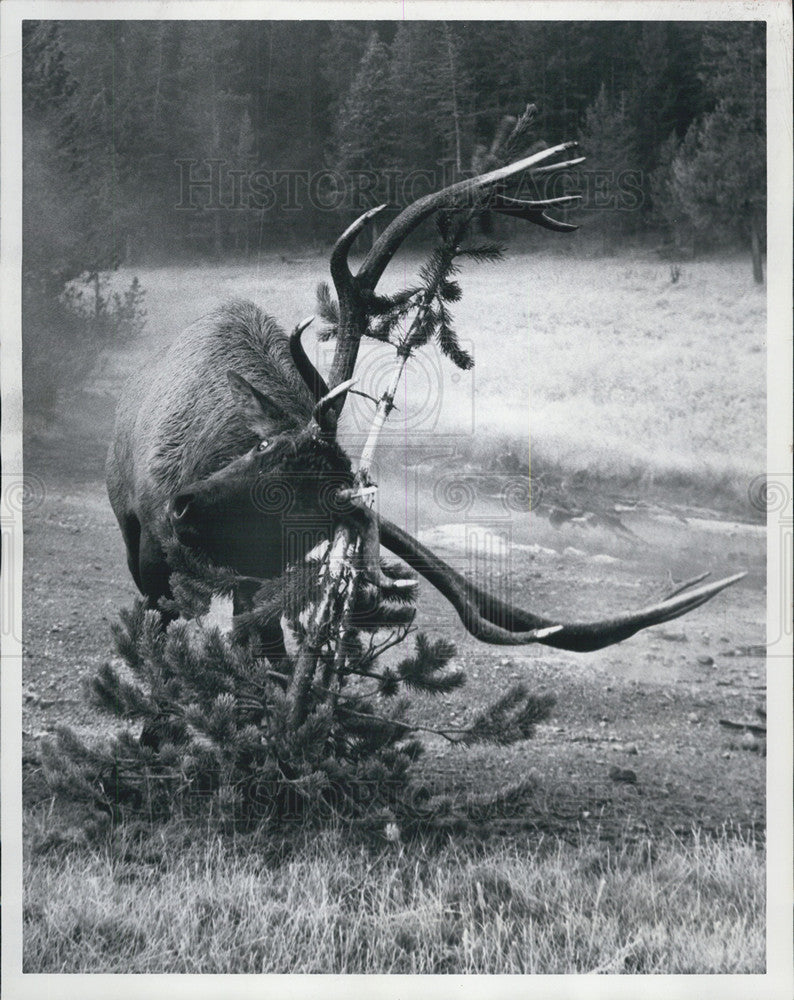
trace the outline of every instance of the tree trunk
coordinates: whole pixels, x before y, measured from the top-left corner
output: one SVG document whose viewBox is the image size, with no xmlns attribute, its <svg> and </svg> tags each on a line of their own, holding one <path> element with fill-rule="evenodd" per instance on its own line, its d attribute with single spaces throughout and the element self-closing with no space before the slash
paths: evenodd
<svg viewBox="0 0 794 1000">
<path fill-rule="evenodd" d="M 444 29 L 449 67 L 451 90 L 452 115 L 454 128 L 456 163 L 457 174 L 460 175 L 462 170 L 461 136 L 456 81 L 456 62 L 451 33 L 448 24 L 444 21 Z"/>
<path fill-rule="evenodd" d="M 753 276 L 756 284 L 763 284 L 764 280 L 760 241 L 757 222 L 755 218 L 751 218 L 751 245 Z"/>
</svg>

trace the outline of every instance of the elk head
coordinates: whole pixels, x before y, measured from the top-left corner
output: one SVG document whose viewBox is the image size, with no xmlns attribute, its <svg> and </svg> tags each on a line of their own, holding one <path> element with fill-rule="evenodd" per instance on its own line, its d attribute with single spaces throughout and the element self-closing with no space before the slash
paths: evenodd
<svg viewBox="0 0 794 1000">
<path fill-rule="evenodd" d="M 250 431 L 260 439 L 255 446 L 210 476 L 185 487 L 169 503 L 169 518 L 174 531 L 181 544 L 200 550 L 216 562 L 247 576 L 268 578 L 279 575 L 283 569 L 284 522 L 287 517 L 298 527 L 305 522 L 317 522 L 319 512 L 325 513 L 328 522 L 347 508 L 336 500 L 336 490 L 352 483 L 351 461 L 336 440 L 336 415 L 332 405 L 339 395 L 350 389 L 351 379 L 329 392 L 317 373 L 312 370 L 319 382 L 311 385 L 323 394 L 316 401 L 309 424 L 300 427 L 295 417 L 233 370 L 227 373 L 230 392 Z M 300 348 L 300 336 L 310 320 L 297 328 L 291 339 L 293 354 L 298 354 L 302 366 L 310 364 Z"/>
</svg>

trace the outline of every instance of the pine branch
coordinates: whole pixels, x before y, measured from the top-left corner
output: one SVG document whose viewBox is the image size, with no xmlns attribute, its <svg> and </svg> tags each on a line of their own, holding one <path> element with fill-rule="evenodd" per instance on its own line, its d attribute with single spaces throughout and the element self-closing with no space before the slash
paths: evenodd
<svg viewBox="0 0 794 1000">
<path fill-rule="evenodd" d="M 466 729 L 460 740 L 465 745 L 486 742 L 506 745 L 533 737 L 537 724 L 548 718 L 555 703 L 554 697 L 550 695 L 531 695 L 522 682 L 513 686 L 497 701 L 477 715 L 474 720 Z"/>
<path fill-rule="evenodd" d="M 460 346 L 456 333 L 451 324 L 451 316 L 443 302 L 439 299 L 435 315 L 437 324 L 436 336 L 441 350 L 444 355 L 450 358 L 457 367 L 463 370 L 468 370 L 473 367 L 474 361 L 470 354 Z"/>
<path fill-rule="evenodd" d="M 337 336 L 340 321 L 340 317 L 338 304 L 332 295 L 330 288 L 326 282 L 320 282 L 317 287 L 316 293 L 317 303 L 317 312 L 327 325 L 318 331 L 317 335 L 318 341 L 327 341 Z"/>
<path fill-rule="evenodd" d="M 90 701 L 97 707 L 120 717 L 133 718 L 143 718 L 152 712 L 152 701 L 139 686 L 123 680 L 118 673 L 109 663 L 102 663 L 97 675 L 89 679 L 87 687 Z"/>
<path fill-rule="evenodd" d="M 445 674 L 441 674 L 456 651 L 454 644 L 442 637 L 431 641 L 426 634 L 419 632 L 415 638 L 415 652 L 413 656 L 404 659 L 397 665 L 396 674 L 405 685 L 414 689 L 434 693 L 447 693 L 465 684 L 465 674 L 460 670 L 452 671 Z"/>
<path fill-rule="evenodd" d="M 505 247 L 500 244 L 494 243 L 488 243 L 463 248 L 458 252 L 458 256 L 470 259 L 478 263 L 484 263 L 497 262 L 504 259 L 505 251 Z"/>
</svg>

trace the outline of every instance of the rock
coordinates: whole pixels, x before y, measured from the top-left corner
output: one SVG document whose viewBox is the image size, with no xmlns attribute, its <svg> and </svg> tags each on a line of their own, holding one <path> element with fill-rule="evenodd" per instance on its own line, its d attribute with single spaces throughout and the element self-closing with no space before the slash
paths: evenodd
<svg viewBox="0 0 794 1000">
<path fill-rule="evenodd" d="M 725 751 L 721 754 L 722 758 L 729 759 L 733 756 L 732 755 L 730 751 Z"/>
<path fill-rule="evenodd" d="M 555 557 L 558 555 L 557 550 L 539 545 L 535 543 L 531 544 L 514 543 L 512 548 L 516 550 L 528 553 L 530 558 L 545 557 Z"/>
<path fill-rule="evenodd" d="M 622 562 L 619 558 L 608 555 L 609 554 L 600 553 L 592 556 L 592 561 L 599 564 L 608 565 L 616 564 Z"/>
<path fill-rule="evenodd" d="M 630 784 L 637 784 L 638 780 L 636 772 L 631 769 L 614 766 L 610 767 L 609 776 L 615 782 L 620 782 Z"/>
<path fill-rule="evenodd" d="M 709 655 L 702 655 L 697 657 L 698 664 L 705 666 L 710 666 L 714 664 L 714 659 Z"/>
<path fill-rule="evenodd" d="M 625 752 L 630 755 L 638 755 L 639 753 L 638 749 L 636 744 L 630 744 L 625 747 Z"/>
<path fill-rule="evenodd" d="M 745 750 L 753 751 L 758 749 L 760 744 L 758 738 L 752 733 L 748 731 L 743 734 L 741 741 L 741 747 Z"/>
<path fill-rule="evenodd" d="M 659 636 L 666 641 L 671 642 L 688 642 L 688 637 L 686 633 L 682 632 L 668 632 L 666 631 L 659 633 Z"/>
<path fill-rule="evenodd" d="M 687 715 L 688 721 L 692 724 L 696 724 L 700 722 L 700 717 L 696 712 L 692 712 Z"/>
<path fill-rule="evenodd" d="M 582 558 L 586 557 L 586 552 L 571 546 L 566 546 L 563 551 L 563 555 L 572 558 Z"/>
</svg>

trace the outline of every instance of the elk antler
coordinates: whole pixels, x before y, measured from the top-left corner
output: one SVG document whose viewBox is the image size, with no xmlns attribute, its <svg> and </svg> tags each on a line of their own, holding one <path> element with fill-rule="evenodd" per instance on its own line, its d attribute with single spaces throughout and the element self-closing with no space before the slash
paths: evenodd
<svg viewBox="0 0 794 1000">
<path fill-rule="evenodd" d="M 493 189 L 512 177 L 527 171 L 532 174 L 549 168 L 541 166 L 560 153 L 576 147 L 576 142 L 566 142 L 476 177 L 464 180 L 421 198 L 404 209 L 386 228 L 367 255 L 357 274 L 351 273 L 348 257 L 352 244 L 368 223 L 387 206 L 381 205 L 367 211 L 348 227 L 335 243 L 330 264 L 332 277 L 339 301 L 339 321 L 336 347 L 329 379 L 331 386 L 335 386 L 351 377 L 356 361 L 360 339 L 366 330 L 369 315 L 368 306 L 378 282 L 389 262 L 405 239 L 424 220 L 437 211 L 472 208 L 481 204 L 493 211 L 522 218 L 548 229 L 567 232 L 578 227 L 552 219 L 544 209 L 571 203 L 580 197 L 575 195 L 541 201 L 522 201 L 506 197 L 499 191 L 493 194 Z M 555 170 L 580 163 L 583 158 L 550 165 Z M 340 414 L 345 398 L 343 394 L 337 399 L 336 410 Z"/>
<path fill-rule="evenodd" d="M 323 378 L 306 355 L 301 339 L 302 334 L 313 321 L 314 315 L 299 323 L 290 336 L 289 343 L 292 358 L 299 373 L 312 393 L 314 399 L 317 403 L 328 394 L 329 389 Z"/>
<path fill-rule="evenodd" d="M 381 543 L 427 579 L 455 608 L 467 630 L 482 642 L 499 645 L 519 645 L 538 643 L 576 652 L 593 651 L 619 642 L 648 627 L 675 619 L 705 603 L 722 590 L 742 579 L 746 574 L 740 573 L 692 590 L 688 589 L 708 574 L 703 574 L 681 585 L 659 602 L 634 612 L 624 613 L 613 618 L 587 623 L 564 623 L 516 608 L 477 587 L 406 532 L 386 519 L 378 517 Z"/>
<path fill-rule="evenodd" d="M 334 433 L 336 429 L 336 415 L 333 408 L 334 401 L 347 392 L 356 381 L 355 379 L 349 379 L 333 388 L 317 401 L 313 409 L 310 427 L 318 433 L 329 434 Z"/>
</svg>

